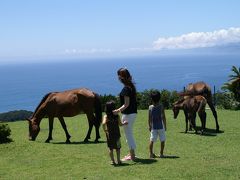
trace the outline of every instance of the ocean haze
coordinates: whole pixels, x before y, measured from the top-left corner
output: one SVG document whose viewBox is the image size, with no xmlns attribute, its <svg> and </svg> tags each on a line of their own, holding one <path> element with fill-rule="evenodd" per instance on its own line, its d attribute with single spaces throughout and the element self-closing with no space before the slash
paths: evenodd
<svg viewBox="0 0 240 180">
<path fill-rule="evenodd" d="M 217 90 L 221 90 L 221 86 L 228 80 L 228 75 L 231 74 L 231 67 L 234 65 L 240 67 L 240 55 L 181 55 L 175 56 L 175 55 L 134 58 L 115 58 L 106 60 L 102 59 L 86 61 L 76 61 L 43 63 L 29 64 L 8 65 L 0 66 L 0 80 L 1 84 L 0 93 L 0 112 L 23 109 L 33 111 L 45 94 L 49 92 L 62 91 L 75 88 L 86 87 L 100 94 L 109 94 L 118 95 L 122 86 L 119 82 L 116 73 L 120 67 L 127 67 L 133 76 L 138 91 L 154 88 L 159 89 L 164 89 L 181 91 L 188 83 L 199 81 L 206 81 L 211 87 L 215 86 Z"/>
</svg>

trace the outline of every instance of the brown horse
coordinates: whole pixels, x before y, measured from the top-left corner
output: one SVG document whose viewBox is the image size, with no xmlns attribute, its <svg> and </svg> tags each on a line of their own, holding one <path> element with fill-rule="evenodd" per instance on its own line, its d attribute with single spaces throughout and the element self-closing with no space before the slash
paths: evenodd
<svg viewBox="0 0 240 180">
<path fill-rule="evenodd" d="M 216 131 L 219 132 L 219 127 L 217 113 L 214 106 L 213 101 L 211 90 L 210 86 L 204 82 L 198 82 L 194 83 L 190 83 L 187 87 L 185 92 L 179 93 L 180 96 L 191 96 L 200 95 L 204 96 L 207 101 L 207 103 L 209 106 L 212 112 L 215 119 L 216 127 Z"/>
<path fill-rule="evenodd" d="M 101 122 L 102 116 L 102 112 L 100 99 L 98 95 L 92 91 L 88 89 L 84 88 L 79 89 L 75 89 L 62 92 L 52 92 L 45 95 L 38 106 L 30 119 L 28 119 L 29 123 L 29 139 L 34 141 L 36 138 L 40 130 L 40 123 L 43 118 L 47 116 L 49 119 L 49 134 L 47 140 L 44 142 L 49 142 L 52 138 L 53 123 L 54 117 L 58 118 L 65 132 L 66 136 L 66 143 L 70 143 L 70 137 L 63 117 L 72 117 L 77 115 L 81 112 L 85 113 L 87 116 L 89 127 L 87 135 L 84 140 L 86 143 L 90 137 L 93 126 L 95 126 L 96 133 L 96 137 L 95 142 L 97 142 L 100 137 L 99 133 L 99 129 Z"/>
<path fill-rule="evenodd" d="M 190 128 L 189 131 L 192 127 L 194 128 L 196 133 L 197 133 L 196 124 L 196 113 L 198 113 L 198 115 L 200 118 L 202 127 L 201 128 L 202 135 L 205 128 L 206 122 L 206 115 L 205 108 L 207 101 L 203 96 L 197 95 L 199 96 L 186 96 L 183 98 L 175 102 L 173 105 L 174 119 L 176 119 L 179 113 L 180 108 L 181 109 L 184 111 L 185 117 L 186 126 L 185 133 L 187 133 L 188 129 L 188 120 L 190 124 Z"/>
</svg>

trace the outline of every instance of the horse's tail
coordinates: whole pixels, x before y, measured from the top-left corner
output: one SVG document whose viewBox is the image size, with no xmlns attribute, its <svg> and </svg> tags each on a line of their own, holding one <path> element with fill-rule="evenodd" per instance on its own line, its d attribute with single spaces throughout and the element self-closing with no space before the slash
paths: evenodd
<svg viewBox="0 0 240 180">
<path fill-rule="evenodd" d="M 33 118 L 40 106 L 44 103 L 51 93 L 51 92 L 47 94 L 42 98 L 42 99 L 35 110 L 31 117 L 32 118 Z"/>
<path fill-rule="evenodd" d="M 102 104 L 100 98 L 100 96 L 98 94 L 94 93 L 95 95 L 95 100 L 94 104 L 95 108 L 96 125 L 99 126 L 100 126 L 100 125 L 102 121 Z"/>
</svg>

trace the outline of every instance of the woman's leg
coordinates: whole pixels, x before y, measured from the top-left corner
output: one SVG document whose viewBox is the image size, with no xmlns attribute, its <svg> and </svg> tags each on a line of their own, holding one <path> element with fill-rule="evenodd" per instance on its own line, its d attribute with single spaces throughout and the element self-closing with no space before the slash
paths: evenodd
<svg viewBox="0 0 240 180">
<path fill-rule="evenodd" d="M 114 163 L 115 165 L 115 162 L 113 154 L 113 150 L 111 149 L 109 149 L 109 155 L 111 159 L 113 165 Z"/>
<path fill-rule="evenodd" d="M 125 137 L 126 135 L 126 140 L 128 144 L 130 152 L 131 158 L 131 159 L 135 159 L 135 152 L 136 146 L 135 141 L 133 135 L 133 125 L 135 121 L 136 117 L 136 114 L 125 115 L 125 113 L 122 117 L 122 120 L 127 120 L 128 122 L 128 124 L 122 127 L 124 127 Z"/>
</svg>

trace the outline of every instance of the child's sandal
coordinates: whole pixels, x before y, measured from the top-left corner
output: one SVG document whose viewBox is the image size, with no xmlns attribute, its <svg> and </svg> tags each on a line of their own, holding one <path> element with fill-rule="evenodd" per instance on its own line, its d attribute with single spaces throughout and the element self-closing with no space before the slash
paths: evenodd
<svg viewBox="0 0 240 180">
<path fill-rule="evenodd" d="M 109 163 L 112 165 L 116 165 L 116 163 L 114 162 Z"/>
<path fill-rule="evenodd" d="M 156 158 L 156 156 L 153 152 L 153 154 L 150 154 L 150 158 Z"/>
</svg>

